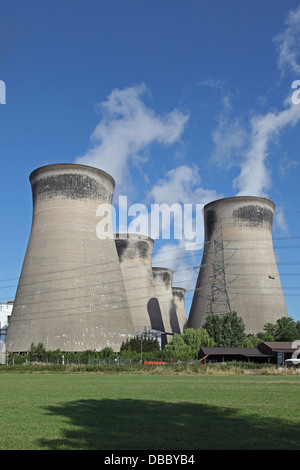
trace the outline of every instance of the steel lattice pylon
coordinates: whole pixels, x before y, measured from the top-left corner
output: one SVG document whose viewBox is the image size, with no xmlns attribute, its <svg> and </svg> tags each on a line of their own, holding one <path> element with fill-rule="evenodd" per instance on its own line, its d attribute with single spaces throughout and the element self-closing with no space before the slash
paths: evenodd
<svg viewBox="0 0 300 470">
<path fill-rule="evenodd" d="M 222 237 L 221 239 L 216 239 L 212 241 L 213 246 L 212 261 L 212 266 L 213 272 L 211 284 L 210 292 L 208 296 L 208 310 L 206 314 L 212 313 L 223 314 L 231 312 L 230 302 L 228 293 L 227 289 L 225 272 L 224 253 L 224 245 Z"/>
</svg>

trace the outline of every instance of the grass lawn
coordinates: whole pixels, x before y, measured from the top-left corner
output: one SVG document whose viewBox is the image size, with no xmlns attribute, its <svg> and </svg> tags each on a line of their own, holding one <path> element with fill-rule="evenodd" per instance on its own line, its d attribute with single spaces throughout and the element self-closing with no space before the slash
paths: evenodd
<svg viewBox="0 0 300 470">
<path fill-rule="evenodd" d="M 20 450 L 31 449 L 71 449 L 140 450 L 263 449 L 300 449 L 300 376 L 234 376 L 102 374 L 0 373 L 1 428 L 0 439 L 0 449 Z"/>
</svg>

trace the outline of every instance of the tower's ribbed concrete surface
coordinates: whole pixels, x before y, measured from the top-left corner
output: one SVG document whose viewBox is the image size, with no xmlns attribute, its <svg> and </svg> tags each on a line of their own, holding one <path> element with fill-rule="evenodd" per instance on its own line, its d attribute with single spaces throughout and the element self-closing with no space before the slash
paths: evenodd
<svg viewBox="0 0 300 470">
<path fill-rule="evenodd" d="M 187 325 L 189 327 L 198 328 L 202 326 L 208 313 L 222 314 L 234 310 L 244 321 L 247 334 L 255 334 L 262 331 L 266 323 L 276 323 L 277 319 L 288 315 L 273 248 L 272 233 L 272 226 L 275 204 L 268 199 L 246 196 L 221 199 L 207 204 L 204 208 L 205 242 L 202 261 Z"/>
<path fill-rule="evenodd" d="M 186 327 L 187 323 L 187 318 L 185 306 L 185 295 L 186 291 L 184 288 L 178 287 L 172 287 L 173 297 L 175 309 L 178 321 L 180 333 L 182 334 L 184 331 Z"/>
<path fill-rule="evenodd" d="M 32 343 L 37 344 L 41 342 L 48 351 L 58 349 L 66 351 L 100 350 L 108 346 L 118 351 L 122 341 L 134 334 L 133 326 L 113 234 L 108 239 L 99 239 L 96 232 L 100 217 L 96 215 L 99 204 L 111 204 L 115 180 L 110 175 L 98 169 L 82 165 L 68 164 L 53 164 L 36 169 L 30 176 L 33 199 L 33 217 L 31 231 L 6 339 L 7 350 L 14 352 L 26 352 Z"/>
<path fill-rule="evenodd" d="M 157 298 L 160 306 L 165 332 L 167 333 L 166 338 L 169 342 L 172 338 L 172 334 L 180 332 L 180 329 L 173 298 L 172 285 L 174 271 L 170 269 L 162 267 L 153 267 L 153 275 L 154 283 L 156 290 Z"/>
<path fill-rule="evenodd" d="M 153 280 L 152 271 L 152 263 L 153 239 L 139 234 L 116 234 L 115 239 L 118 254 L 130 310 L 132 317 L 135 333 L 141 332 L 146 328 L 152 327 L 156 329 L 160 326 L 158 322 L 155 323 L 155 317 L 160 315 L 160 311 L 156 299 L 156 292 Z M 154 309 L 156 305 L 158 311 L 154 313 L 151 309 L 151 305 Z"/>
</svg>

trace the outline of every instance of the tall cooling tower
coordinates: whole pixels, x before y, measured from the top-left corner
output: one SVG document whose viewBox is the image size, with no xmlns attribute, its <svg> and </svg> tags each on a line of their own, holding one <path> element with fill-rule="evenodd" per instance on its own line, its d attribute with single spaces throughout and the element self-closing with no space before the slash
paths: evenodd
<svg viewBox="0 0 300 470">
<path fill-rule="evenodd" d="M 202 326 L 208 313 L 221 314 L 234 311 L 243 319 L 247 334 L 255 334 L 263 330 L 264 325 L 269 322 L 274 323 L 280 318 L 288 315 L 273 249 L 272 234 L 272 226 L 275 204 L 268 199 L 246 196 L 221 199 L 207 204 L 204 208 L 205 242 L 203 256 L 189 317 L 188 322 L 188 327 L 198 328 Z"/>
<path fill-rule="evenodd" d="M 172 287 L 174 305 L 179 325 L 179 329 L 181 334 L 183 333 L 186 327 L 187 323 L 187 317 L 185 307 L 185 297 L 186 289 L 179 287 Z"/>
<path fill-rule="evenodd" d="M 116 234 L 115 239 L 118 254 L 127 296 L 135 333 L 142 332 L 145 328 L 150 327 L 153 329 L 159 329 L 162 327 L 160 310 L 157 301 L 155 288 L 152 275 L 152 254 L 154 241 L 149 237 L 137 234 Z"/>
<path fill-rule="evenodd" d="M 165 332 L 167 333 L 166 337 L 167 341 L 172 339 L 172 334 L 176 333 L 180 333 L 180 328 L 178 320 L 173 297 L 172 286 L 173 276 L 174 272 L 170 269 L 161 267 L 153 267 L 153 275 L 154 283 L 161 312 L 164 325 Z"/>
<path fill-rule="evenodd" d="M 100 240 L 95 228 L 99 225 L 99 218 L 96 214 L 99 204 L 111 204 L 114 185 L 113 178 L 101 170 L 87 166 L 72 164 L 53 164 L 36 169 L 30 176 L 33 199 L 33 216 L 31 232 L 20 278 L 6 340 L 7 351 L 24 352 L 30 348 L 31 343 L 37 344 L 41 342 L 47 350 L 80 351 L 91 349 L 98 351 L 107 346 L 118 351 L 122 341 L 133 335 L 134 331 L 116 248 L 113 237 Z"/>
</svg>

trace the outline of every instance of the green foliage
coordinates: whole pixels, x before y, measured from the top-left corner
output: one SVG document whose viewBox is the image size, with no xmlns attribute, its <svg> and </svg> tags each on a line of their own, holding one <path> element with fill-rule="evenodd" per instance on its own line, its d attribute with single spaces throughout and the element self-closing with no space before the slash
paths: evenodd
<svg viewBox="0 0 300 470">
<path fill-rule="evenodd" d="M 200 348 L 205 346 L 230 347 L 256 347 L 261 341 L 294 341 L 300 338 L 300 321 L 295 322 L 291 317 L 284 317 L 278 320 L 275 324 L 267 323 L 263 331 L 254 336 L 245 334 L 245 326 L 242 319 L 234 312 L 222 315 L 211 314 L 207 317 L 205 325 L 200 329 L 187 328 L 183 334 L 175 334 L 164 350 L 160 350 L 158 339 L 144 338 L 142 344 L 143 360 L 162 360 L 168 362 L 173 359 L 187 361 L 197 359 Z M 62 359 L 64 355 L 64 364 L 90 365 L 104 363 L 115 364 L 118 358 L 122 360 L 126 359 L 137 363 L 141 357 L 141 340 L 138 336 L 122 343 L 119 354 L 115 353 L 112 348 L 106 347 L 99 352 L 91 350 L 77 352 L 47 351 L 41 342 L 37 346 L 32 343 L 27 355 L 15 356 L 9 354 L 9 360 L 14 360 L 14 364 L 21 364 L 26 361 L 51 363 L 57 365 L 62 364 Z"/>
<path fill-rule="evenodd" d="M 274 336 L 276 341 L 293 341 L 297 339 L 298 339 L 298 330 L 296 324 L 292 318 L 288 317 L 284 317 L 277 320 L 276 325 L 274 331 Z"/>
<path fill-rule="evenodd" d="M 108 455 L 108 448 L 114 452 L 127 450 L 127 455 L 137 454 L 136 450 L 152 453 L 154 448 L 174 454 L 195 454 L 195 451 L 242 450 L 259 450 L 299 450 L 299 376 L 267 375 L 257 374 L 254 378 L 237 373 L 239 363 L 230 371 L 224 372 L 221 365 L 199 366 L 202 375 L 190 375 L 196 365 L 171 364 L 157 368 L 157 374 L 153 373 L 154 368 L 137 365 L 133 370 L 120 374 L 116 366 L 118 377 L 102 366 L 103 373 L 93 373 L 94 366 L 82 366 L 82 374 L 78 373 L 75 367 L 70 368 L 70 373 L 65 372 L 68 368 L 56 365 L 50 373 L 7 373 L 10 367 L 0 367 L 1 393 L 1 425 L 0 450 L 71 450 L 99 450 Z M 198 458 L 195 465 L 183 465 L 183 468 L 196 468 L 200 462 Z M 199 424 L 206 433 L 199 433 Z M 51 367 L 43 364 L 44 370 Z"/>
<path fill-rule="evenodd" d="M 46 351 L 46 350 L 41 342 L 37 346 L 32 343 L 28 352 L 27 355 L 17 356 L 12 356 L 11 359 L 14 358 L 14 363 L 21 363 L 27 360 L 32 361 L 51 363 L 56 364 L 60 364 L 64 361 L 65 364 L 71 363 L 76 364 L 89 364 L 105 360 L 114 360 L 117 356 L 113 349 L 109 347 L 104 348 L 99 352 L 92 350 L 88 350 L 76 353 L 74 352 L 63 352 L 58 349 L 54 351 Z"/>
<path fill-rule="evenodd" d="M 143 353 L 158 351 L 160 351 L 160 348 L 158 340 L 154 338 L 143 338 L 141 341 L 141 338 L 137 336 L 129 340 L 128 338 L 126 341 L 127 342 L 123 342 L 120 348 L 120 353 L 122 352 L 129 351 L 133 352 L 140 353 L 142 348 Z M 142 340 L 142 345 L 141 343 Z"/>
<path fill-rule="evenodd" d="M 113 359 L 117 356 L 116 355 L 111 347 L 106 347 L 100 351 L 99 355 L 100 359 Z"/>
<path fill-rule="evenodd" d="M 38 343 L 38 345 L 36 346 L 32 343 L 28 352 L 28 358 L 32 361 L 36 360 L 37 361 L 45 360 L 45 359 L 47 355 L 46 349 L 44 347 L 42 343 Z"/>
<path fill-rule="evenodd" d="M 178 358 L 185 359 L 190 357 L 190 351 L 187 344 L 185 342 L 182 335 L 178 334 L 174 334 L 174 336 L 170 342 L 166 345 L 165 350 L 165 355 L 169 358 Z"/>
<path fill-rule="evenodd" d="M 199 351 L 202 346 L 213 346 L 214 344 L 207 331 L 202 328 L 199 329 L 187 328 L 183 334 L 184 335 L 174 334 L 173 338 L 170 342 L 165 349 L 166 355 L 173 358 L 188 359 L 197 359 Z"/>
<path fill-rule="evenodd" d="M 211 313 L 207 318 L 205 323 L 204 328 L 212 339 L 217 347 L 243 347 L 246 336 L 245 331 L 245 326 L 242 318 L 237 315 L 237 312 L 232 312 L 221 315 Z"/>
<path fill-rule="evenodd" d="M 300 339 L 300 321 L 295 322 L 291 317 L 283 317 L 278 319 L 275 324 L 267 323 L 264 327 L 264 332 L 260 332 L 257 336 L 263 341 L 284 341 L 291 342 Z"/>
<path fill-rule="evenodd" d="M 257 347 L 262 341 L 259 337 L 252 335 L 247 335 L 244 341 L 243 347 Z"/>
</svg>

